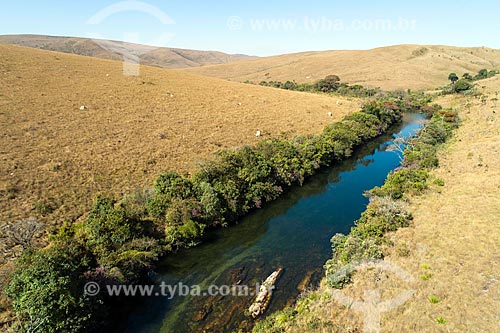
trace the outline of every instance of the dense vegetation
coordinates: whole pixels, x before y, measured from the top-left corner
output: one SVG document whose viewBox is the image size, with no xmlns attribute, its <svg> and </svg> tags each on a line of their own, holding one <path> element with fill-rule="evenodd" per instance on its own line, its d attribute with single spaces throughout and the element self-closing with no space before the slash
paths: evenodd
<svg viewBox="0 0 500 333">
<path fill-rule="evenodd" d="M 487 69 L 482 69 L 474 76 L 468 73 L 464 73 L 460 79 L 456 73 L 450 73 L 447 79 L 451 81 L 451 84 L 447 86 L 443 89 L 443 94 L 447 94 L 458 93 L 466 95 L 474 93 L 474 86 L 473 81 L 481 80 L 492 77 L 498 74 L 499 72 L 495 70 L 488 71 Z"/>
<path fill-rule="evenodd" d="M 23 330 L 54 332 L 92 331 L 98 327 L 102 330 L 108 310 L 119 300 L 101 295 L 90 297 L 83 292 L 83 285 L 90 281 L 101 285 L 135 283 L 144 279 L 158 257 L 199 242 L 205 229 L 228 224 L 251 210 L 260 208 L 264 203 L 275 199 L 290 186 L 302 184 L 306 178 L 324 167 L 350 156 L 356 146 L 385 132 L 392 125 L 400 121 L 403 112 L 422 111 L 436 111 L 437 107 L 428 105 L 429 99 L 423 95 L 410 95 L 398 93 L 381 100 L 373 100 L 364 105 L 360 111 L 328 126 L 318 135 L 296 137 L 290 140 L 272 139 L 260 143 L 256 146 L 221 152 L 214 159 L 203 164 L 195 174 L 189 177 L 173 172 L 168 172 L 158 177 L 152 190 L 142 190 L 126 196 L 118 202 L 108 198 L 98 198 L 84 223 L 66 224 L 55 234 L 50 236 L 50 246 L 36 250 L 28 247 L 19 261 L 7 290 Z"/>
<path fill-rule="evenodd" d="M 383 258 L 382 246 L 384 242 L 384 234 L 402 227 L 408 226 L 412 218 L 410 213 L 406 212 L 404 201 L 400 200 L 406 195 L 418 195 L 428 188 L 430 176 L 429 170 L 438 166 L 437 152 L 438 146 L 444 143 L 451 136 L 452 130 L 458 125 L 458 116 L 454 110 L 440 110 L 434 111 L 430 122 L 420 132 L 417 138 L 412 139 L 408 142 L 395 144 L 405 144 L 403 165 L 389 174 L 383 186 L 374 188 L 369 192 L 370 202 L 366 210 L 356 222 L 349 235 L 336 234 L 332 239 L 333 258 L 326 263 L 327 283 L 334 288 L 341 288 L 349 281 L 352 270 L 346 269 L 351 263 L 365 259 L 379 259 Z"/>
<path fill-rule="evenodd" d="M 301 83 L 299 84 L 294 81 L 288 81 L 284 82 L 276 81 L 261 81 L 258 85 L 290 90 L 307 92 L 326 93 L 335 93 L 342 96 L 361 97 L 372 97 L 383 92 L 378 88 L 369 88 L 359 85 L 350 85 L 340 82 L 339 76 L 335 75 L 329 75 L 324 78 L 314 83 Z M 248 81 L 245 83 L 253 83 Z"/>
<path fill-rule="evenodd" d="M 340 81 L 340 77 L 336 75 L 328 75 L 325 78 L 313 83 L 297 83 L 294 81 L 288 81 L 284 82 L 278 81 L 261 81 L 259 85 L 289 90 L 306 92 L 335 94 L 344 96 L 357 97 L 364 97 L 383 96 L 387 93 L 377 88 L 369 88 L 359 85 L 349 85 Z M 450 73 L 447 79 L 451 81 L 451 84 L 445 87 L 442 92 L 444 94 L 460 93 L 465 95 L 474 93 L 474 81 L 482 80 L 499 74 L 500 71 L 483 69 L 473 76 L 468 73 L 464 73 L 461 78 L 455 73 Z M 245 83 L 254 84 L 250 80 Z"/>
<path fill-rule="evenodd" d="M 402 166 L 398 168 L 389 174 L 383 186 L 374 188 L 366 194 L 370 197 L 370 203 L 348 235 L 337 234 L 331 239 L 333 252 L 333 256 L 325 265 L 327 284 L 334 288 L 341 288 L 350 282 L 356 263 L 363 260 L 380 259 L 384 258 L 384 245 L 387 245 L 387 240 L 384 236 L 387 232 L 394 231 L 411 223 L 412 217 L 405 207 L 405 196 L 412 194 L 417 195 L 422 193 L 429 185 L 431 179 L 429 170 L 438 166 L 437 150 L 451 135 L 454 128 L 458 126 L 458 116 L 455 111 L 448 109 L 444 110 L 436 106 L 421 108 L 430 117 L 430 121 L 419 133 L 417 137 L 402 141 L 395 140 L 396 150 L 404 152 Z M 290 327 L 299 316 L 311 311 L 310 306 L 320 298 L 330 299 L 331 294 L 322 294 L 314 292 L 305 297 L 301 297 L 294 306 L 286 308 L 273 314 L 264 320 L 257 323 L 252 332 L 257 333 L 272 333 L 285 332 L 285 327 Z M 313 317 L 306 326 L 311 330 L 315 329 L 320 330 L 322 323 L 318 318 Z M 434 179 L 434 184 L 443 185 L 439 179 Z M 324 328 L 333 329 L 329 325 Z M 338 327 L 340 331 L 346 328 Z"/>
</svg>

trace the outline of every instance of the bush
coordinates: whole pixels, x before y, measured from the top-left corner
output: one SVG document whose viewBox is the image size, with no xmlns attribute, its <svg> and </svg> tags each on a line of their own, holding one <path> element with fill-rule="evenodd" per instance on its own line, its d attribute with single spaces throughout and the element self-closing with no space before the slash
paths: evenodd
<svg viewBox="0 0 500 333">
<path fill-rule="evenodd" d="M 114 207 L 115 203 L 112 199 L 98 197 L 87 219 L 84 223 L 82 228 L 83 236 L 88 247 L 96 256 L 105 255 L 115 251 L 127 241 L 133 237 L 133 231 L 130 224 L 125 215 L 125 213 L 122 209 Z"/>
<path fill-rule="evenodd" d="M 404 151 L 404 161 L 403 166 L 407 167 L 420 168 L 425 168 L 429 169 L 433 168 L 438 167 L 439 161 L 436 154 L 437 150 L 436 146 L 426 143 L 420 143 L 412 149 L 408 149 Z"/>
<path fill-rule="evenodd" d="M 313 171 L 310 164 L 306 163 L 306 159 L 301 154 L 298 148 L 290 141 L 272 139 L 272 140 L 261 142 L 256 148 L 261 152 L 265 159 L 269 160 L 273 171 L 274 177 L 278 184 L 290 186 L 295 183 L 302 184 L 307 175 L 311 175 Z"/>
<path fill-rule="evenodd" d="M 205 226 L 197 223 L 189 219 L 185 224 L 175 226 L 171 226 L 167 225 L 165 229 L 165 238 L 167 247 L 169 251 L 174 251 L 182 247 L 190 247 L 196 245 L 203 234 Z"/>
<path fill-rule="evenodd" d="M 192 182 L 188 178 L 181 176 L 175 171 L 171 171 L 161 175 L 156 179 L 154 186 L 156 193 L 182 199 L 188 198 L 193 195 L 193 186 Z"/>
<path fill-rule="evenodd" d="M 46 332 L 73 332 L 89 330 L 96 327 L 92 325 L 102 319 L 104 314 L 101 302 L 98 297 L 90 298 L 83 294 L 83 285 L 85 281 L 83 275 L 93 264 L 91 259 L 77 244 L 67 244 L 65 248 L 55 247 L 37 251 L 26 251 L 17 263 L 17 268 L 10 283 L 7 288 L 6 293 L 13 301 L 13 306 L 16 314 L 20 317 L 22 324 L 17 328 L 21 331 Z"/>
<path fill-rule="evenodd" d="M 454 84 L 453 88 L 454 92 L 459 93 L 461 93 L 469 90 L 473 88 L 473 85 L 468 81 L 464 79 L 460 79 Z"/>
<path fill-rule="evenodd" d="M 145 218 L 148 212 L 147 207 L 148 202 L 152 199 L 154 195 L 154 191 L 150 189 L 138 189 L 131 194 L 125 195 L 119 203 L 120 206 L 124 211 L 127 216 L 132 219 L 139 220 Z"/>
<path fill-rule="evenodd" d="M 328 75 L 323 79 L 317 82 L 316 87 L 317 90 L 323 92 L 333 92 L 337 90 L 340 84 L 340 78 L 336 75 Z"/>
<path fill-rule="evenodd" d="M 370 259 L 381 259 L 383 255 L 381 250 L 375 239 L 369 238 L 359 238 L 351 235 L 347 236 L 341 234 L 337 234 L 331 239 L 333 252 L 333 258 L 327 261 L 324 267 L 326 272 L 326 280 L 329 286 L 338 289 L 342 288 L 351 281 L 351 277 L 355 269 L 354 265 L 361 260 Z"/>
<path fill-rule="evenodd" d="M 484 79 L 488 77 L 488 70 L 486 69 L 481 69 L 478 73 L 474 78 L 475 80 L 479 80 Z"/>
<path fill-rule="evenodd" d="M 409 226 L 409 222 L 412 218 L 411 214 L 406 211 L 405 205 L 401 202 L 394 200 L 389 197 L 379 197 L 375 196 L 370 199 L 370 203 L 362 214 L 360 219 L 355 222 L 356 227 L 350 232 L 353 236 L 361 239 L 372 238 L 377 239 L 382 237 L 386 232 L 395 231 L 400 228 Z"/>
<path fill-rule="evenodd" d="M 325 267 L 327 278 L 327 283 L 334 288 L 341 288 L 350 281 L 351 276 L 354 270 L 353 264 L 366 259 L 381 259 L 383 255 L 380 245 L 382 244 L 383 235 L 388 232 L 397 230 L 399 228 L 408 226 L 412 217 L 406 210 L 404 204 L 387 197 L 372 197 L 366 210 L 355 224 L 348 236 L 337 234 L 331 239 L 333 254 L 333 258 L 326 263 Z"/>
<path fill-rule="evenodd" d="M 183 200 L 176 198 L 170 202 L 170 204 L 166 210 L 165 217 L 165 224 L 168 226 L 174 226 L 183 225 L 195 218 L 200 216 L 202 210 L 201 206 L 197 201 L 193 199 L 189 200 Z"/>
<path fill-rule="evenodd" d="M 464 73 L 462 77 L 464 77 L 462 78 L 469 81 L 473 80 L 472 74 L 471 76 L 469 73 Z"/>
<path fill-rule="evenodd" d="M 425 169 L 407 168 L 404 168 L 390 173 L 382 187 L 376 187 L 370 191 L 371 194 L 377 196 L 388 196 L 394 199 L 401 199 L 404 193 L 413 194 L 419 194 L 428 188 L 427 181 L 429 174 Z"/>
<path fill-rule="evenodd" d="M 448 77 L 448 81 L 449 80 L 453 83 L 454 83 L 459 80 L 459 79 L 456 73 L 450 73 Z"/>
<path fill-rule="evenodd" d="M 221 205 L 222 205 L 217 193 L 210 183 L 206 182 L 199 182 L 197 188 L 197 197 L 199 198 L 203 216 L 208 223 L 209 224 L 213 224 L 217 221 L 221 222 L 225 219 L 220 215 Z"/>
<path fill-rule="evenodd" d="M 114 268 L 117 275 L 125 277 L 126 280 L 134 280 L 138 278 L 141 271 L 149 267 L 152 262 L 156 260 L 160 252 L 158 242 L 148 236 L 149 231 L 145 222 L 133 220 L 126 216 L 125 211 L 120 207 L 115 207 L 115 202 L 107 198 L 98 198 L 95 203 L 94 206 L 87 219 L 78 231 L 76 236 L 77 240 L 83 244 L 89 253 L 93 254 L 98 265 L 110 269 Z"/>
</svg>

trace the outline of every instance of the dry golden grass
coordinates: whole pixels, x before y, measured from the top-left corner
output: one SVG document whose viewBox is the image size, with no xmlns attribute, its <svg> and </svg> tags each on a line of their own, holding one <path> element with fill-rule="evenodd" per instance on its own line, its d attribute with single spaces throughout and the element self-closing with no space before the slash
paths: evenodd
<svg viewBox="0 0 500 333">
<path fill-rule="evenodd" d="M 363 300 L 363 291 L 367 289 L 379 289 L 383 299 L 389 299 L 403 290 L 415 290 L 414 296 L 407 302 L 382 316 L 382 332 L 500 332 L 500 116 L 498 98 L 500 78 L 494 78 L 477 82 L 489 99 L 482 102 L 478 99 L 449 96 L 441 99 L 441 104 L 455 107 L 459 110 L 463 123 L 450 143 L 440 156 L 440 167 L 432 173 L 445 181 L 445 187 L 435 187 L 422 197 L 412 198 L 409 208 L 414 217 L 414 226 L 402 229 L 389 236 L 394 243 L 386 260 L 405 270 L 416 279 L 409 284 L 386 272 L 364 271 L 355 275 L 353 283 L 341 291 L 357 300 Z M 341 306 L 333 299 L 325 298 L 311 305 L 312 311 L 300 316 L 296 326 L 289 328 L 289 332 L 303 332 L 310 322 L 317 320 L 322 323 L 315 332 L 345 332 L 346 328 L 363 331 L 363 320 L 359 313 Z M 402 245 L 409 250 L 409 256 L 403 256 Z M 323 285 L 318 292 L 329 292 Z M 436 322 L 439 317 L 445 320 L 444 324 Z M 434 296 L 434 303 L 428 299 Z"/>
<path fill-rule="evenodd" d="M 396 89 L 427 89 L 446 84 L 449 73 L 454 72 L 460 75 L 466 72 L 475 73 L 483 68 L 492 69 L 500 69 L 500 50 L 485 48 L 464 48 L 444 46 L 399 45 L 368 50 L 308 52 L 256 59 L 224 64 L 185 69 L 194 73 L 242 82 L 248 80 L 256 82 L 273 80 L 278 81 L 294 80 L 298 82 L 313 82 L 333 73 L 339 75 L 343 81 L 352 84 L 380 87 L 387 90 Z"/>
<path fill-rule="evenodd" d="M 119 62 L 0 44 L 0 171 L 0 221 L 15 220 L 40 214 L 33 207 L 43 208 L 43 203 L 56 209 L 44 219 L 54 223 L 74 219 L 86 212 L 95 196 L 100 193 L 118 197 L 139 187 L 151 185 L 158 174 L 169 169 L 185 172 L 193 170 L 202 159 L 210 158 L 216 151 L 256 143 L 260 140 L 277 136 L 320 132 L 325 125 L 359 108 L 359 102 L 354 99 L 342 99 L 342 105 L 337 105 L 337 98 L 248 85 L 194 75 L 184 72 L 143 66 L 139 77 L 124 76 Z M 256 130 L 262 131 L 264 135 L 256 139 Z M 80 110 L 80 106 L 87 106 L 87 110 Z"/>
</svg>

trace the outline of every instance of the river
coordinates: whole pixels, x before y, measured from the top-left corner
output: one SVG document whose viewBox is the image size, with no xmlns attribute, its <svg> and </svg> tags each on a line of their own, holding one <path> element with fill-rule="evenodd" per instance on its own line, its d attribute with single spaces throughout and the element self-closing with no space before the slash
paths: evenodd
<svg viewBox="0 0 500 333">
<path fill-rule="evenodd" d="M 157 268 L 157 275 L 153 278 L 158 282 L 163 281 L 169 285 L 199 286 L 203 292 L 211 285 L 230 285 L 238 283 L 253 288 L 277 268 L 282 267 L 283 271 L 276 285 L 267 314 L 280 309 L 294 301 L 304 288 L 316 285 L 323 275 L 323 264 L 331 255 L 330 238 L 336 233 L 348 233 L 354 222 L 364 210 L 369 200 L 362 195 L 365 191 L 383 183 L 388 173 L 399 165 L 399 156 L 394 152 L 385 151 L 394 134 L 413 135 L 420 127 L 424 116 L 419 114 L 406 114 L 401 125 L 392 128 L 389 134 L 372 141 L 357 150 L 352 157 L 308 179 L 303 186 L 293 188 L 277 200 L 243 218 L 239 223 L 228 228 L 211 231 L 200 246 L 181 251 L 164 259 Z M 134 298 L 134 305 L 126 310 L 127 314 L 115 324 L 118 332 L 170 332 L 174 333 L 195 332 L 229 332 L 250 329 L 254 321 L 243 314 L 254 299 L 250 296 L 193 296 Z"/>
</svg>

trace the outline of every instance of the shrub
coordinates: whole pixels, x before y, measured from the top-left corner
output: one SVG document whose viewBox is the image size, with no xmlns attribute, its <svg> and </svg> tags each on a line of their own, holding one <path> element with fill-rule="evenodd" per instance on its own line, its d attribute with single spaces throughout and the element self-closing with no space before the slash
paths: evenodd
<svg viewBox="0 0 500 333">
<path fill-rule="evenodd" d="M 455 83 L 453 87 L 453 91 L 457 93 L 461 93 L 469 90 L 473 88 L 473 85 L 468 81 L 464 79 L 460 79 Z"/>
<path fill-rule="evenodd" d="M 472 74 L 471 76 L 469 73 L 464 73 L 462 77 L 464 77 L 462 78 L 469 81 L 473 80 Z"/>
<path fill-rule="evenodd" d="M 176 226 L 185 224 L 194 218 L 199 217 L 201 214 L 202 209 L 200 204 L 194 200 L 182 200 L 175 197 L 170 203 L 166 211 L 165 216 L 165 224 L 168 226 Z"/>
<path fill-rule="evenodd" d="M 431 169 L 432 168 L 438 167 L 439 163 L 437 156 L 437 150 L 436 146 L 430 144 L 424 143 L 419 143 L 412 149 L 406 149 L 404 152 L 404 161 L 403 165 L 406 167 L 414 167 Z"/>
<path fill-rule="evenodd" d="M 358 85 L 349 86 L 348 84 L 340 82 L 340 78 L 336 75 L 330 75 L 313 84 L 305 83 L 298 84 L 293 81 L 286 81 L 285 83 L 278 81 L 261 81 L 258 85 L 283 89 L 299 91 L 327 93 L 334 93 L 345 96 L 360 97 L 371 97 L 381 93 L 380 88 L 368 88 Z M 247 83 L 252 83 L 249 80 Z"/>
<path fill-rule="evenodd" d="M 392 199 L 388 197 L 379 197 L 375 196 L 370 198 L 370 203 L 362 214 L 360 219 L 355 222 L 356 227 L 351 230 L 351 234 L 355 237 L 362 238 L 381 238 L 385 233 L 396 230 L 400 228 L 409 226 L 409 222 L 412 218 L 411 214 L 407 212 L 404 203 Z"/>
<path fill-rule="evenodd" d="M 382 186 L 373 188 L 370 192 L 372 195 L 379 196 L 388 196 L 394 199 L 401 199 L 404 193 L 415 194 L 420 194 L 424 190 L 428 188 L 427 181 L 429 174 L 425 169 L 408 168 L 404 168 L 397 171 L 391 172 Z"/>
<path fill-rule="evenodd" d="M 206 182 L 199 182 L 197 188 L 197 197 L 199 198 L 203 216 L 209 224 L 213 224 L 217 220 L 222 222 L 224 219 L 220 213 L 221 207 L 221 203 L 219 198 L 215 190 L 210 183 Z"/>
<path fill-rule="evenodd" d="M 338 289 L 342 288 L 351 281 L 351 277 L 354 272 L 355 267 L 353 265 L 357 262 L 366 259 L 381 259 L 383 255 L 381 250 L 375 239 L 369 238 L 359 238 L 351 235 L 347 236 L 341 234 L 337 234 L 331 239 L 333 252 L 333 258 L 327 261 L 324 267 L 326 272 L 326 279 L 328 284 L 332 287 Z"/>
<path fill-rule="evenodd" d="M 484 79 L 488 77 L 488 70 L 486 69 L 481 69 L 478 73 L 474 78 L 475 80 L 479 80 Z"/>
<path fill-rule="evenodd" d="M 115 261 L 116 267 L 112 267 L 111 270 L 110 277 L 120 280 L 131 281 L 136 281 L 140 279 L 140 275 L 146 268 L 150 268 L 151 264 L 157 260 L 160 254 L 159 241 L 149 237 L 142 237 L 140 238 L 136 238 L 131 240 L 121 247 L 119 251 L 117 252 Z"/>
<path fill-rule="evenodd" d="M 295 183 L 302 184 L 306 176 L 312 174 L 313 171 L 310 164 L 306 163 L 304 156 L 302 156 L 299 150 L 292 142 L 284 140 L 272 139 L 260 143 L 256 148 L 261 152 L 265 159 L 269 160 L 277 183 L 289 186 Z"/>
<path fill-rule="evenodd" d="M 125 213 L 122 209 L 113 207 L 115 203 L 112 199 L 98 197 L 87 219 L 84 223 L 82 228 L 83 236 L 88 247 L 96 256 L 107 255 L 115 251 L 127 241 L 133 237 L 133 231 L 130 224 L 125 215 Z"/>
<path fill-rule="evenodd" d="M 449 109 L 444 109 L 440 108 L 440 109 L 435 111 L 433 115 L 434 115 L 435 118 L 440 119 L 440 118 L 449 123 L 458 123 L 459 119 L 459 117 L 457 111 L 447 108 Z"/>
<path fill-rule="evenodd" d="M 437 104 L 432 104 L 434 105 L 423 105 L 420 109 L 420 111 L 426 115 L 426 116 L 431 117 L 438 111 L 442 109 L 442 107 L 441 106 Z"/>
<path fill-rule="evenodd" d="M 440 299 L 435 295 L 430 295 L 428 298 L 429 302 L 432 304 L 436 304 L 440 302 Z"/>
<path fill-rule="evenodd" d="M 130 194 L 126 195 L 120 200 L 119 205 L 124 211 L 127 216 L 132 219 L 139 220 L 145 218 L 148 212 L 147 207 L 148 202 L 154 197 L 154 191 L 150 189 L 139 189 Z"/>
<path fill-rule="evenodd" d="M 83 331 L 92 329 L 92 323 L 98 322 L 105 313 L 99 297 L 90 298 L 83 294 L 83 285 L 85 281 L 83 274 L 92 264 L 91 258 L 76 244 L 69 243 L 63 248 L 55 246 L 47 249 L 36 251 L 26 251 L 17 263 L 17 268 L 6 291 L 7 296 L 13 300 L 14 310 L 22 322 L 19 331 L 56 332 L 64 331 L 69 332 Z"/>
<path fill-rule="evenodd" d="M 350 127 L 357 137 L 360 137 L 362 141 L 365 141 L 372 138 L 376 137 L 381 134 L 381 121 L 374 115 L 362 112 L 358 112 L 346 117 L 343 121 Z"/>
<path fill-rule="evenodd" d="M 127 217 L 124 210 L 120 207 L 115 207 L 115 201 L 105 198 L 98 198 L 95 203 L 93 208 L 88 217 L 76 235 L 77 240 L 85 246 L 89 253 L 93 254 L 97 263 L 101 266 L 110 269 L 114 268 L 118 275 L 125 277 L 126 280 L 134 280 L 138 278 L 142 270 L 150 267 L 151 263 L 156 260 L 160 252 L 158 242 L 148 237 L 147 223 L 134 220 Z"/>
<path fill-rule="evenodd" d="M 328 92 L 333 92 L 337 90 L 340 84 L 340 78 L 336 75 L 328 75 L 323 79 L 317 82 L 316 87 L 317 91 Z"/>
<path fill-rule="evenodd" d="M 451 136 L 452 130 L 455 127 L 449 123 L 448 123 L 441 119 L 435 119 L 437 120 L 432 122 L 421 131 L 419 139 L 419 143 L 423 144 L 432 145 L 434 146 L 445 142 Z"/>
<path fill-rule="evenodd" d="M 361 112 L 362 112 L 374 115 L 381 121 L 382 129 L 384 131 L 392 124 L 401 120 L 402 116 L 401 112 L 400 107 L 396 102 L 392 101 L 372 101 L 362 106 Z"/>
<path fill-rule="evenodd" d="M 6 251 L 11 249 L 17 246 L 21 246 L 23 250 L 33 249 L 33 240 L 40 235 L 44 228 L 42 224 L 35 218 L 29 218 L 14 222 L 8 222 L 4 224 L 0 227 L 0 238 L 5 246 L 6 248 L 2 248 L 2 250 Z"/>
<path fill-rule="evenodd" d="M 167 225 L 165 229 L 165 238 L 168 250 L 174 251 L 182 247 L 188 247 L 196 245 L 199 240 L 203 234 L 205 226 L 197 223 L 189 219 L 185 224 L 173 226 Z"/>
<path fill-rule="evenodd" d="M 188 178 L 181 176 L 175 171 L 171 171 L 161 175 L 156 179 L 154 186 L 156 193 L 182 199 L 188 198 L 193 195 L 193 186 L 192 182 Z"/>
</svg>

